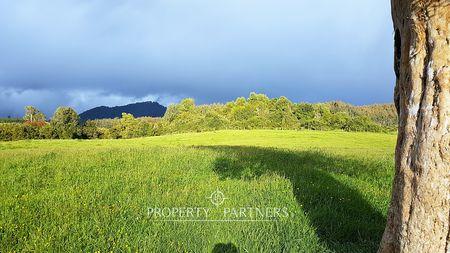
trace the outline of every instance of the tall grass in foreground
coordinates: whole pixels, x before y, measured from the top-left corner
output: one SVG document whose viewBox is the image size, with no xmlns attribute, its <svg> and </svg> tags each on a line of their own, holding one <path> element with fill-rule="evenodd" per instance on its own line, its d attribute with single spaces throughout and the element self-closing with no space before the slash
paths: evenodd
<svg viewBox="0 0 450 253">
<path fill-rule="evenodd" d="M 189 134 L 126 140 L 70 141 L 28 141 L 0 143 L 0 251 L 89 251 L 206 252 L 347 252 L 371 252 L 375 250 L 383 230 L 389 197 L 393 166 L 392 155 L 395 135 L 383 134 L 303 131 L 221 131 L 213 133 Z M 158 206 L 163 207 L 198 206 L 215 208 L 208 197 L 219 188 L 227 198 L 220 208 L 249 207 L 286 207 L 290 213 L 289 217 L 267 222 L 172 222 L 156 220 L 148 216 L 148 207 Z M 213 218 L 219 218 L 218 213 L 213 213 Z"/>
</svg>

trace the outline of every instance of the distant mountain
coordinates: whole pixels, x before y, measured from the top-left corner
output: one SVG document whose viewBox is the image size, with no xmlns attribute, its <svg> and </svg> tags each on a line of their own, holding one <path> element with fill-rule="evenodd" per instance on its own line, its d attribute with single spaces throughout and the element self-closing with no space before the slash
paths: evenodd
<svg viewBox="0 0 450 253">
<path fill-rule="evenodd" d="M 166 111 L 167 108 L 163 106 L 156 102 L 152 102 L 142 102 L 120 106 L 111 107 L 103 106 L 93 108 L 88 110 L 84 112 L 79 115 L 82 122 L 89 120 L 98 119 L 112 118 L 121 117 L 121 113 L 129 113 L 137 117 L 149 116 L 152 117 L 162 117 Z"/>
</svg>

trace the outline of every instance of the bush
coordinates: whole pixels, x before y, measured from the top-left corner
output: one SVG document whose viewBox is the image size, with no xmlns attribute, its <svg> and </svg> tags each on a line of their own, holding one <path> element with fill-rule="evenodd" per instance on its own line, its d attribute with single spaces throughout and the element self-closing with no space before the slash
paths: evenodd
<svg viewBox="0 0 450 253">
<path fill-rule="evenodd" d="M 24 124 L 18 123 L 0 123 L 0 140 L 5 141 L 11 141 L 29 139 L 42 139 L 51 138 L 52 136 L 44 133 L 51 127 L 46 123 L 44 121 L 43 125 L 41 124 L 38 125 L 34 124 L 22 123 Z"/>
<path fill-rule="evenodd" d="M 130 138 L 135 138 L 140 137 L 149 136 L 154 134 L 154 123 L 149 123 L 150 120 L 147 118 L 141 119 L 137 119 L 131 114 L 126 113 L 122 113 L 122 118 L 115 123 L 113 127 L 109 129 L 109 136 L 114 139 L 125 138 L 123 139 Z"/>
<path fill-rule="evenodd" d="M 50 124 L 48 123 L 45 124 L 45 125 L 39 128 L 39 135 L 40 139 L 50 139 L 57 138 L 57 136 L 54 130 Z"/>
<path fill-rule="evenodd" d="M 383 129 L 381 126 L 375 123 L 367 117 L 363 116 L 356 116 L 348 121 L 346 125 L 344 126 L 344 130 L 349 131 L 357 131 L 378 132 L 384 132 L 388 131 L 387 129 Z"/>
<path fill-rule="evenodd" d="M 14 135 L 13 132 L 14 132 L 13 128 L 17 125 L 20 125 L 17 123 L 0 123 L 0 140 L 5 141 L 11 141 L 14 139 Z"/>
<path fill-rule="evenodd" d="M 81 131 L 81 135 L 80 137 L 84 139 L 97 139 L 102 138 L 102 132 L 95 124 L 95 123 L 89 120 L 85 122 L 84 126 L 82 126 Z"/>
</svg>

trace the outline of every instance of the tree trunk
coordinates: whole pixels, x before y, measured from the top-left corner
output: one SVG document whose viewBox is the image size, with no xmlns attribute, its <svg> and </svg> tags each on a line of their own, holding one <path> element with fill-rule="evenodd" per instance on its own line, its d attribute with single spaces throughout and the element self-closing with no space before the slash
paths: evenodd
<svg viewBox="0 0 450 253">
<path fill-rule="evenodd" d="M 395 175 L 391 203 L 388 215 L 387 225 L 378 252 L 429 252 L 433 253 L 450 252 L 449 224 L 450 216 L 450 90 L 449 84 L 450 72 L 449 68 L 450 48 L 449 38 L 450 20 L 450 0 L 391 0 L 393 21 L 395 30 L 395 62 L 394 67 L 397 78 L 395 92 L 395 102 L 399 117 L 398 136 L 395 159 Z"/>
</svg>

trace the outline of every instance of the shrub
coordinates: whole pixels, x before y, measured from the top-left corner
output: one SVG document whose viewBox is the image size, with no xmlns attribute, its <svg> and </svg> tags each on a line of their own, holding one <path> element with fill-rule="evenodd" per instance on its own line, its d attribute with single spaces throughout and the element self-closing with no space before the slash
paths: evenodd
<svg viewBox="0 0 450 253">
<path fill-rule="evenodd" d="M 84 126 L 82 126 L 81 134 L 81 138 L 86 139 L 95 139 L 102 138 L 102 131 L 97 127 L 93 121 L 88 120 L 88 121 L 85 122 Z"/>
<path fill-rule="evenodd" d="M 42 139 L 50 139 L 57 138 L 56 134 L 54 130 L 50 124 L 48 123 L 45 124 L 45 125 L 39 128 L 39 138 Z"/>
<path fill-rule="evenodd" d="M 13 128 L 17 126 L 15 125 L 21 125 L 17 123 L 0 123 L 0 140 L 5 141 L 11 141 L 14 139 L 14 135 L 13 132 L 14 132 Z"/>
</svg>

